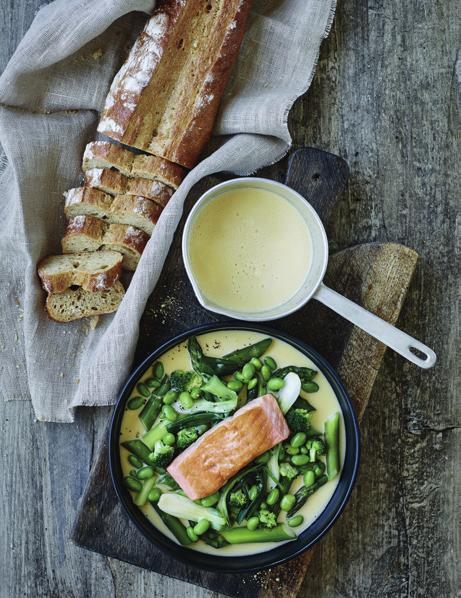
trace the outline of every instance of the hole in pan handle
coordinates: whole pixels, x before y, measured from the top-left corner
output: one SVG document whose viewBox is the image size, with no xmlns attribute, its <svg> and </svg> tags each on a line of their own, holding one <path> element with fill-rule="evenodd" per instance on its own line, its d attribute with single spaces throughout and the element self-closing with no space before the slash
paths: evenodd
<svg viewBox="0 0 461 598">
<path fill-rule="evenodd" d="M 432 368 L 436 361 L 436 355 L 434 351 L 419 341 L 353 302 L 321 283 L 313 297 L 349 321 L 397 352 L 409 361 L 424 369 Z"/>
</svg>

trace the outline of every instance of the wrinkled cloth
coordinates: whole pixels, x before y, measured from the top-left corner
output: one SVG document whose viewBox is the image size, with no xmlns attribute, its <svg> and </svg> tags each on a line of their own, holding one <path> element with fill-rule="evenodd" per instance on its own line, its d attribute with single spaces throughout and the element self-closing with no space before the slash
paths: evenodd
<svg viewBox="0 0 461 598">
<path fill-rule="evenodd" d="M 243 176 L 280 159 L 288 151 L 291 141 L 286 119 L 293 102 L 310 87 L 322 41 L 330 31 L 336 0 L 255 0 L 240 54 L 227 89 L 213 134 L 225 137 L 217 150 L 192 170 L 168 203 L 143 254 L 121 306 L 114 315 L 102 317 L 94 330 L 86 319 L 62 325 L 49 320 L 44 308 L 44 295 L 35 272 L 38 261 L 47 255 L 60 252 L 60 240 L 65 224 L 62 193 L 79 182 L 81 159 L 85 144 L 95 137 L 98 116 L 111 82 L 144 19 L 156 5 L 152 0 L 58 0 L 41 9 L 0 78 L 0 140 L 4 153 L 0 160 L 0 298 L 3 315 L 0 325 L 0 367 L 2 395 L 6 400 L 31 398 L 38 420 L 72 422 L 76 406 L 111 405 L 130 369 L 138 335 L 139 321 L 146 303 L 157 282 L 182 213 L 184 201 L 191 187 L 204 176 L 224 170 Z"/>
</svg>

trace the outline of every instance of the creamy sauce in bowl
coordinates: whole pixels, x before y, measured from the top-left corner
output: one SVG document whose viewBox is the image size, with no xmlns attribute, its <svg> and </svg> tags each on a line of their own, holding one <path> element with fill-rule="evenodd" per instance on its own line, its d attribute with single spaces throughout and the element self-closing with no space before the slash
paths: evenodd
<svg viewBox="0 0 461 598">
<path fill-rule="evenodd" d="M 202 334 L 198 338 L 206 354 L 214 356 L 221 356 L 234 350 L 266 338 L 265 334 L 241 330 L 223 330 Z M 323 430 L 324 421 L 335 412 L 341 412 L 340 406 L 332 387 L 320 370 L 314 379 L 319 386 L 318 393 L 302 394 L 316 409 L 312 417 L 312 426 L 319 430 Z M 316 491 L 297 513 L 304 516 L 304 523 L 295 530 L 298 535 L 313 523 L 325 509 L 337 486 L 341 476 L 337 476 Z M 187 548 L 219 556 L 228 557 L 249 555 L 267 551 L 281 545 L 283 542 L 230 545 L 216 549 L 200 541 Z M 274 338 L 268 353 L 277 361 L 279 367 L 290 365 L 309 367 L 319 369 L 305 355 L 284 341 Z M 191 368 L 186 343 L 181 343 L 159 357 L 165 368 L 167 375 L 178 369 L 187 370 Z M 143 436 L 145 431 L 138 417 L 138 412 L 125 409 L 121 423 L 120 442 Z M 174 542 L 178 542 L 161 520 L 149 502 L 140 508 L 147 519 L 159 530 Z M 128 460 L 129 452 L 122 448 L 119 453 L 123 475 L 128 475 L 132 467 Z M 345 433 L 343 420 L 341 416 L 340 435 L 340 446 L 341 466 L 344 462 L 345 450 Z M 140 382 L 151 376 L 150 368 L 140 379 Z M 293 486 L 292 493 L 302 483 L 300 479 L 298 486 Z M 128 400 L 138 392 L 134 389 Z M 282 514 L 280 522 L 285 518 Z"/>
<path fill-rule="evenodd" d="M 223 308 L 242 313 L 254 313 L 272 309 L 285 303 L 294 296 L 304 283 L 312 261 L 312 240 L 307 226 L 299 211 L 278 193 L 253 186 L 227 190 L 205 204 L 198 212 L 192 224 L 188 244 L 188 254 L 191 268 L 197 285 L 208 300 Z"/>
</svg>

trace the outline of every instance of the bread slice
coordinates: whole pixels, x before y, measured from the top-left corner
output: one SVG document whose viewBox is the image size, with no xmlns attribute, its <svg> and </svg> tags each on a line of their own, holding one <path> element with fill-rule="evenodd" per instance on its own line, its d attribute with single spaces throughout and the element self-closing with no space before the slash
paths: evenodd
<svg viewBox="0 0 461 598">
<path fill-rule="evenodd" d="M 41 261 L 38 267 L 38 274 L 41 280 L 43 288 L 49 293 L 60 293 L 75 285 L 83 288 L 88 291 L 107 290 L 118 280 L 121 270 L 123 256 L 119 253 L 114 251 L 101 251 L 93 253 L 78 253 L 63 255 L 50 256 Z"/>
<path fill-rule="evenodd" d="M 149 238 L 147 234 L 135 227 L 122 224 L 108 224 L 97 218 L 91 216 L 81 215 L 70 219 L 61 243 L 64 254 L 103 250 L 109 249 L 123 254 L 123 267 L 128 270 L 135 271 L 140 257 Z"/>
<path fill-rule="evenodd" d="M 127 59 L 114 79 L 109 92 L 98 128 L 101 133 L 126 145 L 134 147 L 189 168 L 194 166 L 205 145 L 209 140 L 222 96 L 241 43 L 251 0 L 168 0 L 158 0 L 157 7 L 133 46 Z"/>
<path fill-rule="evenodd" d="M 161 182 L 175 189 L 180 185 L 186 173 L 185 169 L 178 165 L 158 157 L 149 155 L 138 155 L 123 147 L 112 143 L 108 141 L 93 141 L 88 143 L 85 149 L 82 166 L 84 171 L 90 170 L 94 168 L 115 168 L 127 177 L 140 177 Z"/>
<path fill-rule="evenodd" d="M 164 208 L 174 192 L 172 188 L 160 182 L 142 178 L 131 178 L 127 177 L 115 170 L 107 169 L 94 168 L 84 172 L 85 176 L 84 183 L 85 187 L 98 189 L 108 194 L 113 195 L 127 194 L 141 196 L 145 197 L 154 201 Z"/>
<path fill-rule="evenodd" d="M 124 296 L 125 292 L 122 284 L 118 280 L 113 286 L 108 289 L 95 291 L 91 292 L 79 287 L 75 289 L 70 288 L 61 293 L 52 293 L 47 296 L 46 302 L 46 306 L 49 316 L 54 320 L 60 322 L 67 322 L 81 318 L 95 316 L 110 313 L 116 311 Z"/>
<path fill-rule="evenodd" d="M 95 217 L 112 224 L 124 224 L 134 226 L 140 229 L 150 236 L 160 216 L 162 209 L 160 205 L 151 200 L 141 196 L 129 195 L 120 195 L 112 196 L 96 189 L 80 187 L 71 189 L 64 193 L 65 199 L 65 214 L 68 219 L 81 215 L 87 215 Z"/>
</svg>

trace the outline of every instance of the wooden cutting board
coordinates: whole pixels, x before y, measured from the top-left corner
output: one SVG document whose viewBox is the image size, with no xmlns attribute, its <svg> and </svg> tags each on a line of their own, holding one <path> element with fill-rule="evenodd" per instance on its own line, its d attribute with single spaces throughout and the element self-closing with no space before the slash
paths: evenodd
<svg viewBox="0 0 461 598">
<path fill-rule="evenodd" d="M 183 564 L 160 551 L 143 536 L 125 515 L 114 491 L 109 473 L 106 437 L 100 448 L 78 510 L 71 537 L 74 543 L 87 549 L 230 596 L 246 598 L 294 598 L 298 593 L 308 569 L 315 548 L 281 566 L 254 574 L 240 575 L 204 572 Z M 310 344 L 327 358 L 338 371 L 352 398 L 358 417 L 362 418 L 385 351 L 384 346 L 316 302 L 312 301 L 301 310 L 287 318 L 271 323 L 273 327 L 289 333 Z M 419 256 L 413 251 L 396 243 L 361 245 L 342 251 L 331 257 L 326 278 L 327 284 L 393 324 L 397 320 Z M 142 332 L 136 362 L 169 337 L 198 324 L 227 320 L 203 310 L 194 297 L 180 261 L 180 230 L 178 232 L 159 285 L 150 301 L 141 325 Z M 322 151 L 308 148 L 296 151 L 290 158 L 286 183 L 302 194 L 316 209 L 326 226 L 332 210 L 347 182 L 348 168 L 342 159 Z M 341 517 L 347 517 L 347 509 Z"/>
</svg>

